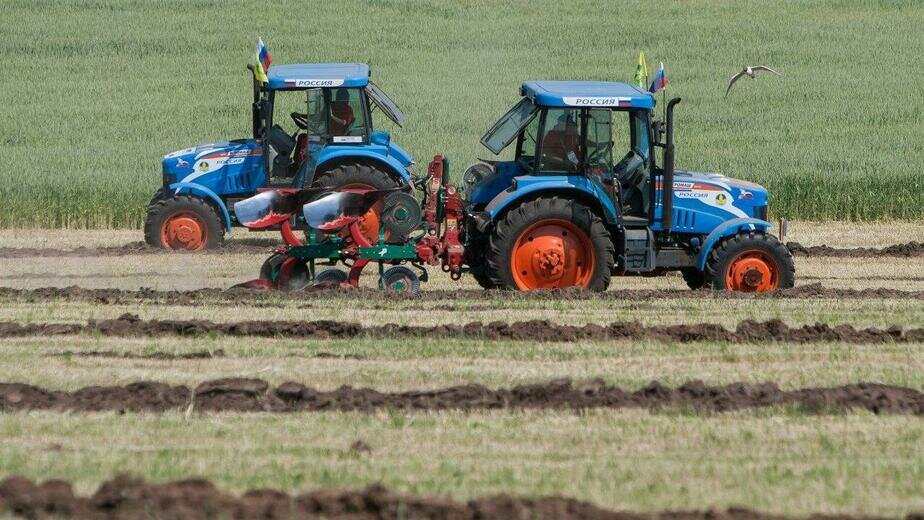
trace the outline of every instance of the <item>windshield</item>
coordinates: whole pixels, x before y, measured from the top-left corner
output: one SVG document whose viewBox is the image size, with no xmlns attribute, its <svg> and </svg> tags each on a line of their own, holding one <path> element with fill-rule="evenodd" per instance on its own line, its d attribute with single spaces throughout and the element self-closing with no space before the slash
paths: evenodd
<svg viewBox="0 0 924 520">
<path fill-rule="evenodd" d="M 524 98 L 495 123 L 481 139 L 482 144 L 495 154 L 499 154 L 506 146 L 510 144 L 524 126 L 526 126 L 534 117 L 538 109 L 529 98 Z"/>
<path fill-rule="evenodd" d="M 401 128 L 404 123 L 404 116 L 398 107 L 378 86 L 371 82 L 365 87 L 368 96 L 382 111 L 391 120 Z"/>
</svg>

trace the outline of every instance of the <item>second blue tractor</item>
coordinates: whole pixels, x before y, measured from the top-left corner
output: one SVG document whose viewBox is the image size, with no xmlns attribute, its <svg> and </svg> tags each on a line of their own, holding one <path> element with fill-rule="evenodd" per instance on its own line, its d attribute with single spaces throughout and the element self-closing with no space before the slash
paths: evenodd
<svg viewBox="0 0 924 520">
<path fill-rule="evenodd" d="M 162 161 L 163 183 L 149 204 L 144 231 L 147 244 L 174 250 L 202 250 L 218 246 L 227 232 L 238 223 L 233 211 L 233 203 L 252 196 L 262 189 L 299 189 L 312 185 L 333 188 L 384 189 L 409 186 L 413 162 L 410 155 L 391 140 L 388 132 L 372 129 L 372 111 L 374 106 L 399 127 L 404 123 L 404 116 L 393 101 L 371 81 L 369 66 L 357 63 L 303 64 L 274 66 L 268 70 L 268 83 L 253 82 L 252 137 L 201 145 L 170 153 Z M 378 230 L 369 228 L 368 232 L 374 237 Z"/>
</svg>

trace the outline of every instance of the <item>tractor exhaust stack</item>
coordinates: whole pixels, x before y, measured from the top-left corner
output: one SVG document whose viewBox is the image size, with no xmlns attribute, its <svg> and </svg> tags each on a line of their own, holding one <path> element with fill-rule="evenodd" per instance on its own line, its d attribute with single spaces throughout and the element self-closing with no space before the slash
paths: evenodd
<svg viewBox="0 0 924 520">
<path fill-rule="evenodd" d="M 664 155 L 664 162 L 662 184 L 662 228 L 665 233 L 669 233 L 672 227 L 673 205 L 673 189 L 674 157 L 675 155 L 673 137 L 674 133 L 673 120 L 674 110 L 675 106 L 681 102 L 681 97 L 671 99 L 668 103 L 666 110 L 666 139 Z"/>
</svg>

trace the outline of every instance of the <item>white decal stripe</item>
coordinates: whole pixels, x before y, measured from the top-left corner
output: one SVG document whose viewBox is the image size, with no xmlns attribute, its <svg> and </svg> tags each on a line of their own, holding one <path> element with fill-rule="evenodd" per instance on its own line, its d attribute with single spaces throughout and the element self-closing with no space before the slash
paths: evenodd
<svg viewBox="0 0 924 520">
<path fill-rule="evenodd" d="M 631 98 L 627 97 L 562 97 L 564 104 L 571 106 L 587 106 L 591 107 L 596 106 L 606 107 L 611 106 L 619 106 L 620 103 L 631 103 Z"/>
<path fill-rule="evenodd" d="M 296 87 L 336 87 L 344 84 L 344 79 L 309 79 L 287 78 L 283 80 L 286 85 L 291 84 Z"/>
</svg>

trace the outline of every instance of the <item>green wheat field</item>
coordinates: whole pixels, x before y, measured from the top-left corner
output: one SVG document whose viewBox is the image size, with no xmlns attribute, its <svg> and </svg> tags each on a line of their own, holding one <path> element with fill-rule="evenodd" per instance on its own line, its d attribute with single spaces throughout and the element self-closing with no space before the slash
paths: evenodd
<svg viewBox="0 0 924 520">
<path fill-rule="evenodd" d="M 257 36 L 265 39 L 276 63 L 358 61 L 370 63 L 374 80 L 396 100 L 408 116 L 404 130 L 378 122 L 423 165 L 437 152 L 448 155 L 456 179 L 467 164 L 491 154 L 478 143 L 481 135 L 518 97 L 519 84 L 528 79 L 583 79 L 631 81 L 639 50 L 646 51 L 651 71 L 663 60 L 670 80 L 669 95 L 685 99 L 678 109 L 678 168 L 721 172 L 763 184 L 771 190 L 771 215 L 800 219 L 878 220 L 922 218 L 924 206 L 924 77 L 913 63 L 924 53 L 924 1 L 820 1 L 700 0 L 683 2 L 631 1 L 506 3 L 487 1 L 244 2 L 240 1 L 46 2 L 4 0 L 0 28 L 4 73 L 0 79 L 0 227 L 139 227 L 146 203 L 160 183 L 160 156 L 196 143 L 247 136 L 250 129 L 250 78 L 246 70 Z M 768 64 L 786 75 L 741 81 L 726 100 L 724 93 L 727 78 L 746 64 Z"/>
</svg>

